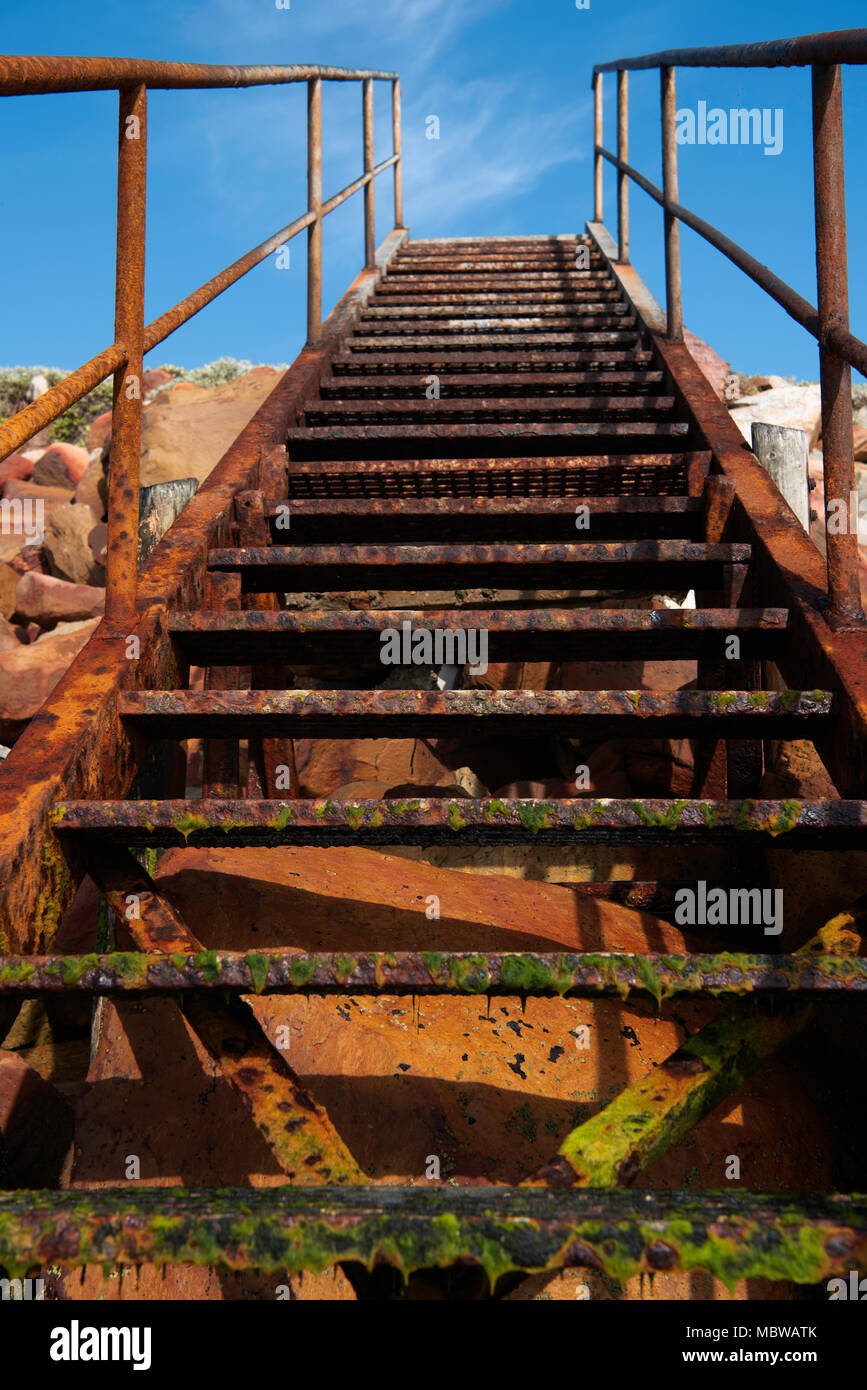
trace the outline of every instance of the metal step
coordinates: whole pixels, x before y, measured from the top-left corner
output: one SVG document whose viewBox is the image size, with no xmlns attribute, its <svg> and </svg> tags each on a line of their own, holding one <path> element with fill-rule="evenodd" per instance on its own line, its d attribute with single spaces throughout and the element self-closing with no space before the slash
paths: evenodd
<svg viewBox="0 0 867 1390">
<path fill-rule="evenodd" d="M 245 592 L 322 592 L 374 588 L 419 590 L 493 586 L 503 588 L 608 588 L 655 593 L 683 589 L 714 589 L 721 586 L 731 565 L 748 565 L 752 549 L 743 544 L 709 544 L 678 541 L 641 542 L 557 545 L 279 546 L 211 550 L 208 560 L 211 570 L 240 572 Z"/>
<path fill-rule="evenodd" d="M 275 660 L 308 664 L 318 661 L 377 661 L 381 655 L 383 635 L 398 632 L 410 642 L 415 631 L 447 632 L 450 653 L 458 647 L 457 633 L 484 628 L 490 662 L 568 660 L 724 659 L 728 637 L 738 635 L 742 657 L 770 657 L 786 635 L 788 612 L 780 609 L 685 610 L 571 609 L 544 607 L 492 611 L 436 609 L 261 611 L 223 612 L 173 612 L 169 617 L 169 631 L 186 659 L 197 666 L 253 665 Z"/>
</svg>

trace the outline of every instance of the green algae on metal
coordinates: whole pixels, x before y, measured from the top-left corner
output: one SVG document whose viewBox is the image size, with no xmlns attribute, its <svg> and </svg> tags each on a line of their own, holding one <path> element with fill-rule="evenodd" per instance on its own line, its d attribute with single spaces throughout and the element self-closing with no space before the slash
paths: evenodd
<svg viewBox="0 0 867 1390">
<path fill-rule="evenodd" d="M 298 988 L 302 988 L 309 983 L 315 972 L 315 961 L 310 958 L 293 960 L 289 968 L 289 974 L 292 984 Z"/>
<path fill-rule="evenodd" d="M 184 813 L 175 817 L 172 823 L 175 830 L 182 835 L 186 843 L 194 832 L 207 830 L 210 825 L 209 818 L 186 811 Z"/>
<path fill-rule="evenodd" d="M 369 1269 L 384 1261 L 404 1273 L 470 1262 L 484 1268 L 492 1285 L 507 1272 L 543 1273 L 566 1267 L 592 1267 L 620 1283 L 658 1268 L 703 1269 L 732 1288 L 742 1278 L 761 1277 L 811 1284 L 848 1267 L 862 1267 L 867 1253 L 867 1198 L 818 1195 L 809 1200 L 773 1195 L 707 1193 L 699 1200 L 685 1194 L 509 1189 L 340 1188 L 325 1194 L 321 1188 L 285 1188 L 262 1190 L 109 1189 L 91 1192 L 8 1193 L 0 1195 L 0 1265 L 22 1278 L 38 1249 L 43 1263 L 70 1269 L 88 1264 L 116 1267 L 148 1261 L 296 1274 L 321 1271 L 341 1261 L 356 1260 Z"/>
<path fill-rule="evenodd" d="M 637 801 L 632 803 L 633 809 L 644 826 L 650 828 L 673 830 L 677 827 L 682 813 L 687 804 L 687 800 L 681 800 L 673 802 L 666 814 L 649 808 L 643 802 Z"/>
<path fill-rule="evenodd" d="M 692 1037 L 652 1073 L 621 1092 L 611 1104 L 566 1136 L 553 1162 L 531 1181 L 604 1188 L 633 1181 L 638 1172 L 654 1161 L 727 1096 L 737 1090 L 767 1056 L 808 1022 L 813 1012 L 812 1004 L 787 999 L 773 1013 L 753 999 L 736 999 L 731 1006 Z M 807 958 L 819 947 L 836 946 L 842 955 L 857 948 L 858 935 L 847 928 L 849 919 L 842 914 L 830 922 L 795 954 Z M 637 958 L 637 973 L 647 989 L 651 982 L 641 972 L 641 958 Z M 732 955 L 731 965 L 740 970 L 744 962 Z"/>
<path fill-rule="evenodd" d="M 193 963 L 196 969 L 201 971 L 206 980 L 212 982 L 219 978 L 222 971 L 217 951 L 212 949 L 199 951 L 193 958 Z"/>
<path fill-rule="evenodd" d="M 257 995 L 262 993 L 268 978 L 269 968 L 269 959 L 263 954 L 250 952 L 245 957 L 245 962 L 249 968 L 254 991 Z"/>
<path fill-rule="evenodd" d="M 61 959 L 61 976 L 66 985 L 76 985 L 87 970 L 98 969 L 99 965 L 99 957 L 95 954 L 88 954 L 80 956 L 66 956 Z"/>
<path fill-rule="evenodd" d="M 556 816 L 557 808 L 547 803 L 530 801 L 524 801 L 519 804 L 518 811 L 520 821 L 523 827 L 536 835 L 549 828 L 551 815 Z"/>
</svg>

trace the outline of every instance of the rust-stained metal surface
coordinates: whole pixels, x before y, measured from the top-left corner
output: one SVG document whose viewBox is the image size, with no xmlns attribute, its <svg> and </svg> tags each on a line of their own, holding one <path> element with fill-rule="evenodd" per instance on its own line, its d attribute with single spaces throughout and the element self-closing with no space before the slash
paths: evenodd
<svg viewBox="0 0 867 1390">
<path fill-rule="evenodd" d="M 658 610 L 541 608 L 500 610 L 483 614 L 490 660 L 578 658 L 583 655 L 595 659 L 617 656 L 634 659 L 671 658 L 722 654 L 728 635 L 739 635 L 743 654 L 767 656 L 784 640 L 787 622 L 786 610 Z M 390 631 L 401 633 L 406 623 L 410 632 L 476 630 L 481 618 L 477 610 L 404 609 L 400 610 L 327 610 L 176 613 L 170 619 L 170 633 L 188 660 L 197 665 L 244 664 L 278 654 L 288 661 L 306 662 L 317 657 L 341 655 L 347 659 L 377 658 L 383 636 Z"/>
<path fill-rule="evenodd" d="M 141 83 L 119 92 L 118 129 L 117 226 L 115 312 L 115 339 L 123 347 L 125 363 L 116 371 L 114 379 L 110 461 L 107 482 L 107 524 L 105 613 L 107 622 L 129 624 L 135 620 L 138 567 L 142 389 L 144 338 L 145 244 L 147 125 L 147 92 Z"/>
<path fill-rule="evenodd" d="M 87 1264 L 118 1265 L 179 1261 L 239 1269 L 254 1266 L 268 1272 L 322 1270 L 337 1261 L 386 1262 L 407 1275 L 417 1268 L 436 1269 L 467 1262 L 485 1267 L 491 1281 L 512 1270 L 536 1271 L 586 1267 L 624 1281 L 632 1275 L 676 1268 L 709 1270 L 731 1286 L 744 1277 L 779 1278 L 781 1267 L 805 1285 L 867 1265 L 867 1201 L 866 1197 L 818 1194 L 807 1198 L 784 1195 L 602 1192 L 486 1187 L 336 1189 L 325 1197 L 321 1188 L 243 1189 L 191 1192 L 130 1187 L 87 1192 L 12 1193 L 0 1195 L 0 1262 L 12 1272 L 26 1273 L 36 1263 L 72 1268 Z"/>
<path fill-rule="evenodd" d="M 154 737 L 182 739 L 197 736 L 375 737 L 392 736 L 492 737 L 525 734 L 527 720 L 543 721 L 550 731 L 570 736 L 739 737 L 791 738 L 812 733 L 817 737 L 833 712 L 833 698 L 825 692 L 725 691 L 495 691 L 478 689 L 437 691 L 261 690 L 151 691 L 123 693 L 119 699 L 119 716 Z"/>
<path fill-rule="evenodd" d="M 810 65 L 814 63 L 867 63 L 867 34 L 864 29 L 850 29 L 742 44 L 672 49 L 657 53 L 594 65 L 594 74 L 623 70 L 638 70 L 666 66 L 705 67 L 749 67 L 766 68 Z"/>
<path fill-rule="evenodd" d="M 802 1030 L 813 1015 L 809 1002 L 800 999 L 769 1010 L 753 999 L 737 999 L 639 1083 L 623 1090 L 614 1101 L 567 1135 L 554 1159 L 543 1168 L 535 1181 L 557 1187 L 570 1186 L 601 1187 L 626 1185 L 744 1082 L 776 1048 Z M 861 940 L 852 915 L 844 914 L 829 923 L 797 953 L 807 964 L 816 952 L 830 953 L 838 968 L 857 966 Z"/>
<path fill-rule="evenodd" d="M 648 844 L 745 843 L 784 844 L 786 848 L 863 848 L 867 828 L 867 801 L 808 802 L 753 800 L 736 801 L 636 799 L 492 800 L 411 798 L 406 800 L 331 800 L 195 802 L 177 801 L 100 801 L 58 802 L 52 812 L 52 824 L 64 839 L 97 835 L 106 841 L 137 845 L 330 844 L 361 843 L 372 846 L 384 844 L 613 843 Z"/>
<path fill-rule="evenodd" d="M 552 588 L 561 583 L 587 589 L 612 585 L 626 589 L 713 588 L 721 584 L 725 567 L 749 562 L 750 548 L 744 545 L 641 541 L 627 543 L 516 545 L 272 546 L 267 548 L 219 549 L 212 551 L 209 562 L 214 570 L 241 572 L 245 592 L 320 592 L 331 589 L 339 591 L 379 584 L 390 589 L 459 588 L 475 584 L 508 587 Z"/>
<path fill-rule="evenodd" d="M 332 81 L 359 81 L 367 78 L 392 82 L 398 75 L 392 72 L 311 65 L 258 65 L 236 66 L 182 63 L 102 57 L 3 55 L 0 59 L 0 96 L 117 89 L 140 84 L 156 89 L 236 88 L 307 81 L 316 78 Z"/>
<path fill-rule="evenodd" d="M 186 1001 L 185 1014 L 189 1023 L 241 1099 L 290 1181 L 302 1177 L 306 1183 L 360 1184 L 365 1178 L 324 1112 L 304 1088 L 280 1051 L 269 1041 L 244 999 L 196 995 Z M 211 958 L 174 908 L 159 893 L 151 879 L 128 851 L 105 849 L 90 857 L 90 867 L 109 904 L 139 952 L 152 953 L 150 960 L 157 974 L 180 952 L 201 963 Z M 126 964 L 136 958 L 129 953 Z"/>
<path fill-rule="evenodd" d="M 239 1024 L 220 1012 L 215 995 L 225 990 L 235 994 L 449 994 L 629 998 L 637 994 L 658 1000 L 680 996 L 854 994 L 867 991 L 867 960 L 855 958 L 843 964 L 830 950 L 820 955 L 733 954 L 673 956 L 654 953 L 631 956 L 614 952 L 594 955 L 382 952 L 312 954 L 295 950 L 247 952 L 214 951 L 174 944 L 164 950 L 77 956 L 0 956 L 0 995 L 21 998 L 80 992 L 104 996 L 135 996 L 203 992 L 229 1032 Z"/>
</svg>

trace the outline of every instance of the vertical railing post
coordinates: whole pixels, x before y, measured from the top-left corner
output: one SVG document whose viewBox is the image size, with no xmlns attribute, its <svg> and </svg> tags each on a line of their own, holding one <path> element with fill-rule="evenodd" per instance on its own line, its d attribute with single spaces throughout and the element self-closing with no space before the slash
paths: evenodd
<svg viewBox="0 0 867 1390">
<path fill-rule="evenodd" d="M 676 82 L 674 66 L 664 66 L 660 69 L 663 152 L 663 188 L 666 205 L 677 203 L 679 198 L 676 132 Z M 666 208 L 664 216 L 665 223 L 666 288 L 667 294 L 667 329 L 669 340 L 683 341 L 682 287 L 681 282 L 680 230 L 678 218 Z"/>
<path fill-rule="evenodd" d="M 628 164 L 629 143 L 628 136 L 628 70 L 618 70 L 617 77 L 618 119 L 618 159 Z M 619 263 L 629 262 L 629 177 L 621 170 L 618 179 L 618 213 Z"/>
<path fill-rule="evenodd" d="M 317 344 L 321 335 L 322 311 L 322 80 L 317 76 L 308 82 L 308 210 L 316 219 L 308 226 L 307 307 L 307 331 L 308 343 Z"/>
<path fill-rule="evenodd" d="M 594 220 L 598 223 L 603 222 L 603 158 L 599 151 L 603 143 L 603 73 L 595 72 L 593 84 L 594 92 Z"/>
<path fill-rule="evenodd" d="M 119 90 L 116 266 L 115 339 L 124 349 L 126 362 L 115 372 L 107 501 L 106 618 L 111 622 L 132 622 L 137 615 L 137 562 L 139 509 L 144 310 L 147 89 L 143 83 Z"/>
<path fill-rule="evenodd" d="M 855 491 L 851 367 L 826 341 L 825 334 L 832 325 L 849 328 L 848 280 L 842 109 L 842 77 L 840 65 L 816 65 L 812 69 L 812 91 L 816 243 L 818 290 L 820 368 L 829 604 L 829 622 L 835 627 L 856 625 L 865 621 L 860 598 L 858 535 L 849 528 L 832 530 L 829 520 L 841 514 L 849 519 L 852 496 Z"/>
<path fill-rule="evenodd" d="M 372 267 L 375 263 L 375 192 L 373 175 L 374 163 L 374 122 L 373 79 L 367 78 L 363 80 L 363 127 L 364 171 L 368 178 L 365 188 L 365 266 Z"/>
<path fill-rule="evenodd" d="M 402 123 L 401 90 L 400 78 L 396 78 L 393 83 L 393 152 L 396 157 L 396 162 L 394 166 L 394 190 L 395 230 L 404 228 L 403 213 L 403 181 L 402 158 Z"/>
</svg>

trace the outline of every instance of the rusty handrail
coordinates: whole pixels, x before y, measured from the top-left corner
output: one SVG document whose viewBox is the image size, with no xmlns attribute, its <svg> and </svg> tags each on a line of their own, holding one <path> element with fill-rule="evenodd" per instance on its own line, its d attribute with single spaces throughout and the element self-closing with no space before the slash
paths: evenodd
<svg viewBox="0 0 867 1390">
<path fill-rule="evenodd" d="M 365 195 L 365 266 L 372 267 L 375 256 L 374 179 L 390 168 L 394 169 L 395 230 L 403 228 L 401 117 L 400 81 L 397 73 L 310 65 L 233 67 L 123 59 L 0 55 L 0 96 L 116 89 L 119 97 L 115 341 L 0 426 L 0 461 L 110 376 L 114 376 L 111 461 L 108 482 L 106 576 L 106 620 L 126 623 L 136 616 L 142 361 L 144 355 L 272 253 L 306 229 L 308 233 L 307 318 L 308 344 L 319 342 L 322 325 L 322 220 L 362 188 Z M 308 211 L 210 279 L 147 326 L 144 322 L 144 291 L 147 89 L 230 88 L 306 82 L 308 87 Z M 322 200 L 322 81 L 356 81 L 363 84 L 364 173 L 328 201 Z M 373 81 L 392 83 L 393 154 L 376 165 L 374 161 Z"/>
<path fill-rule="evenodd" d="M 645 70 L 667 66 L 698 67 L 749 67 L 766 68 L 867 62 L 867 29 L 851 29 L 752 43 L 676 49 L 594 65 L 594 73 L 627 70 Z"/>
<path fill-rule="evenodd" d="M 313 65 L 274 66 L 270 65 L 229 66 L 101 57 L 75 57 L 32 55 L 0 55 L 0 96 L 107 90 L 141 83 L 154 90 L 234 88 L 289 83 L 313 80 L 344 81 L 377 80 L 398 81 L 398 73 Z"/>
<path fill-rule="evenodd" d="M 594 112 L 594 218 L 603 223 L 603 160 L 618 169 L 619 262 L 629 262 L 627 181 L 632 180 L 663 208 L 665 225 L 667 336 L 675 342 L 683 339 L 680 222 L 684 222 L 749 276 L 819 343 L 826 516 L 831 514 L 831 502 L 848 501 L 855 491 L 853 422 L 851 404 L 851 365 L 867 376 L 867 345 L 850 332 L 846 240 L 841 63 L 867 64 L 867 28 L 750 44 L 674 50 L 596 65 L 593 70 Z M 676 67 L 749 67 L 810 66 L 812 73 L 813 139 L 818 309 L 747 251 L 679 202 L 676 126 Z M 660 69 L 662 130 L 663 186 L 661 190 L 628 163 L 628 70 Z M 865 620 L 860 597 L 858 535 L 827 530 L 828 622 L 835 628 L 863 627 Z M 603 73 L 618 73 L 618 154 L 614 154 L 603 146 Z"/>
</svg>

